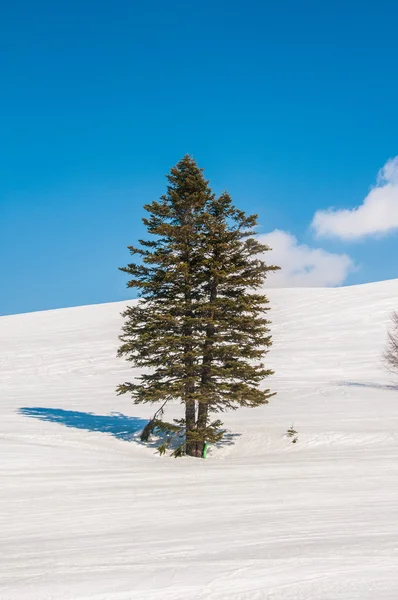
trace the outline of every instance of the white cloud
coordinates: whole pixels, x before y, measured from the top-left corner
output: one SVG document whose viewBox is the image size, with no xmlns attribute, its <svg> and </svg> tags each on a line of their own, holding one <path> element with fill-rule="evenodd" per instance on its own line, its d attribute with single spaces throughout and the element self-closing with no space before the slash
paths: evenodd
<svg viewBox="0 0 398 600">
<path fill-rule="evenodd" d="M 368 194 L 361 205 L 352 209 L 317 211 L 314 216 L 312 226 L 318 236 L 331 236 L 346 240 L 354 240 L 371 234 L 385 234 L 394 230 L 398 229 L 398 155 L 394 158 L 389 160 L 379 172 L 376 185 Z"/>
<path fill-rule="evenodd" d="M 349 272 L 354 269 L 354 265 L 350 257 L 345 254 L 334 254 L 319 248 L 312 248 L 303 244 L 299 244 L 296 238 L 290 233 L 280 230 L 276 230 L 270 233 L 259 235 L 259 241 L 271 247 L 273 252 L 267 252 L 264 258 L 268 264 L 272 263 L 280 266 L 281 270 L 270 274 L 266 282 L 266 287 L 329 287 L 341 285 L 345 280 Z"/>
</svg>

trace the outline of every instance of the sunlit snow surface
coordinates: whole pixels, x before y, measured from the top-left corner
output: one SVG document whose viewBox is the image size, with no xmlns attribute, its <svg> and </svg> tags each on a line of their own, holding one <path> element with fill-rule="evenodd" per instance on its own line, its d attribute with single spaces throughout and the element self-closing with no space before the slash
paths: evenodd
<svg viewBox="0 0 398 600">
<path fill-rule="evenodd" d="M 94 306 L 0 318 L 0 600 L 398 600 L 398 383 L 383 370 L 380 359 L 391 310 L 398 309 L 398 280 L 349 288 L 269 290 L 274 345 L 266 361 L 277 373 L 268 383 L 278 394 L 268 406 L 254 410 L 246 409 L 224 415 L 224 421 L 231 434 L 222 448 L 210 450 L 207 460 L 160 458 L 153 448 L 138 444 L 137 434 L 154 408 L 133 405 L 128 397 L 115 397 L 115 386 L 133 376 L 128 364 L 115 357 L 124 303 Z M 299 434 L 295 445 L 283 435 L 292 424 Z"/>
</svg>

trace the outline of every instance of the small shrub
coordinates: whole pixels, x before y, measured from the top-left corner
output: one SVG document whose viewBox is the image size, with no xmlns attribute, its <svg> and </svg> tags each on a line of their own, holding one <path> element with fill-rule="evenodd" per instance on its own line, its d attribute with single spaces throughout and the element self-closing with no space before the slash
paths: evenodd
<svg viewBox="0 0 398 600">
<path fill-rule="evenodd" d="M 297 443 L 298 439 L 298 431 L 294 429 L 294 424 L 292 424 L 290 428 L 287 431 L 285 435 L 290 439 L 293 444 Z"/>
</svg>

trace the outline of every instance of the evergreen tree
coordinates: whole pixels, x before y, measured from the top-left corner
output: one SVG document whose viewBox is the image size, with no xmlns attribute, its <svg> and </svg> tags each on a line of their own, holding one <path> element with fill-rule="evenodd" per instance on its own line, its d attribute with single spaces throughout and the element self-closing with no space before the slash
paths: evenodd
<svg viewBox="0 0 398 600">
<path fill-rule="evenodd" d="M 126 309 L 119 356 L 124 356 L 135 366 L 148 368 L 135 383 L 125 382 L 118 387 L 118 394 L 131 393 L 135 403 L 179 400 L 185 404 L 185 418 L 164 424 L 158 413 L 146 430 L 146 438 L 155 426 L 166 431 L 166 442 L 158 449 L 163 452 L 171 438 L 177 437 L 181 440 L 174 453 L 201 456 L 204 442 L 216 442 L 222 438 L 221 421 L 209 421 L 210 414 L 243 406 L 256 406 L 269 402 L 270 390 L 259 390 L 259 383 L 272 373 L 259 362 L 271 343 L 268 326 L 269 322 L 264 316 L 268 301 L 263 294 L 256 292 L 264 282 L 267 272 L 279 268 L 266 265 L 258 255 L 270 249 L 253 238 L 257 219 L 255 215 L 248 216 L 234 207 L 227 193 L 216 198 L 193 159 L 186 155 L 171 171 L 168 177 L 167 193 L 157 201 L 145 206 L 150 217 L 143 220 L 152 239 L 140 241 L 140 247 L 129 247 L 131 254 L 141 259 L 121 269 L 132 277 L 127 286 L 138 288 L 140 295 L 139 303 Z"/>
</svg>

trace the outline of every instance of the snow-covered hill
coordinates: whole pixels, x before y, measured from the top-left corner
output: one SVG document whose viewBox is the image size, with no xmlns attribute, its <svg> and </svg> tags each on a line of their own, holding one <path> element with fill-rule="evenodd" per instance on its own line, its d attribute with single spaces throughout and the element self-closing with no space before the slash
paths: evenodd
<svg viewBox="0 0 398 600">
<path fill-rule="evenodd" d="M 84 307 L 0 318 L 0 600 L 396 600 L 398 596 L 398 385 L 380 366 L 390 312 L 398 307 L 398 280 L 349 288 L 270 290 L 274 344 L 267 360 L 277 373 L 268 383 L 278 394 L 267 407 L 224 415 L 224 422 L 231 432 L 226 445 L 211 452 L 207 460 L 162 458 L 133 438 L 154 409 L 134 406 L 127 397 L 115 397 L 115 386 L 133 375 L 126 363 L 115 357 L 124 303 Z M 300 441 L 294 445 L 283 435 L 293 422 Z"/>
</svg>

